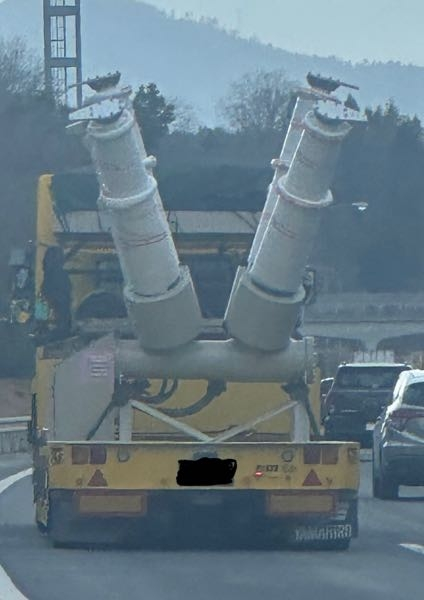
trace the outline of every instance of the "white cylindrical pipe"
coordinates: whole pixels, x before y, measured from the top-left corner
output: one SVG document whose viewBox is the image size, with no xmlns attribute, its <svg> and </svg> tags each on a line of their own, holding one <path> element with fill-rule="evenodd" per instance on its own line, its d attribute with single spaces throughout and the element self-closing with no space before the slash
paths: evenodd
<svg viewBox="0 0 424 600">
<path fill-rule="evenodd" d="M 310 423 L 308 415 L 306 409 L 302 403 L 298 402 L 293 410 L 293 435 L 291 441 L 299 443 L 310 441 Z"/>
<path fill-rule="evenodd" d="M 116 355 L 116 377 L 122 374 L 133 377 L 192 379 L 220 379 L 230 382 L 285 382 L 302 377 L 313 368 L 313 338 L 308 338 L 299 342 L 291 341 L 285 350 L 277 352 L 264 352 L 252 350 L 232 340 L 223 341 L 195 340 L 172 352 L 168 352 L 165 358 L 162 354 L 147 352 L 141 349 L 135 341 L 118 341 Z"/>
<path fill-rule="evenodd" d="M 132 111 L 126 108 L 116 122 L 108 123 L 91 121 L 87 130 L 91 141 L 90 145 L 100 186 L 102 207 L 110 211 L 112 218 L 112 234 L 119 254 L 126 283 L 133 293 L 143 296 L 156 296 L 164 293 L 179 280 L 179 261 L 170 230 L 158 195 L 156 182 L 151 173 L 152 164 L 147 158 L 142 139 Z"/>
<path fill-rule="evenodd" d="M 123 406 L 119 407 L 119 441 L 124 442 L 131 442 L 132 438 L 133 414 L 133 410 L 131 405 L 129 402 Z"/>
<path fill-rule="evenodd" d="M 297 292 L 301 284 L 304 268 L 308 261 L 319 223 L 320 209 L 333 201 L 329 189 L 333 176 L 342 140 L 351 128 L 344 122 L 325 122 L 310 111 L 305 119 L 305 128 L 287 175 L 281 178 L 278 183 L 279 198 L 259 249 L 247 274 L 252 281 L 262 289 L 275 293 L 289 296 Z"/>
<path fill-rule="evenodd" d="M 288 171 L 301 137 L 303 130 L 303 121 L 305 116 L 313 107 L 316 97 L 312 92 L 304 91 L 300 90 L 293 112 L 279 159 L 272 161 L 272 165 L 275 169 L 273 180 L 269 187 L 267 197 L 254 238 L 249 255 L 248 264 L 252 262 L 257 252 L 268 224 L 272 216 L 273 211 L 278 200 L 278 192 L 277 185 L 279 178 Z"/>
<path fill-rule="evenodd" d="M 125 283 L 124 295 L 130 319 L 141 346 L 154 350 L 166 350 L 186 344 L 197 336 L 201 327 L 201 314 L 195 290 L 188 269 L 181 266 L 152 171 L 156 163 L 154 157 L 147 157 L 143 141 L 132 109 L 128 106 L 114 119 L 106 119 L 99 117 L 90 121 L 87 130 L 90 150 L 96 167 L 100 190 L 99 204 L 108 214 L 112 236 L 117 250 Z"/>
</svg>

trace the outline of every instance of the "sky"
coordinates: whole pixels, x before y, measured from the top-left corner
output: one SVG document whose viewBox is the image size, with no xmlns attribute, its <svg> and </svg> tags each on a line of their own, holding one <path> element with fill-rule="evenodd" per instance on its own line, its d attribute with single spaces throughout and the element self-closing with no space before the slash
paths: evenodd
<svg viewBox="0 0 424 600">
<path fill-rule="evenodd" d="M 169 13 L 172 9 L 178 18 L 190 12 L 196 17 L 202 16 L 215 17 L 228 29 L 236 29 L 245 37 L 255 36 L 261 41 L 295 52 L 325 56 L 333 55 L 356 62 L 364 60 L 396 61 L 424 66 L 424 0 L 210 0 L 142 0 Z"/>
</svg>

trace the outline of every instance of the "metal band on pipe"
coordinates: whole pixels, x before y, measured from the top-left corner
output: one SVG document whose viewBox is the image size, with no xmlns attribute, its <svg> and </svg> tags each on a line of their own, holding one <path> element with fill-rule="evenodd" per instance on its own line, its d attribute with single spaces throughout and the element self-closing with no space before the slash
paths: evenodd
<svg viewBox="0 0 424 600">
<path fill-rule="evenodd" d="M 320 141 L 324 141 L 327 143 L 338 143 L 342 141 L 351 127 L 345 122 L 337 123 L 339 127 L 336 131 L 334 128 L 335 122 L 332 123 L 330 129 L 329 125 L 320 120 L 320 118 L 314 111 L 310 111 L 305 117 L 304 122 L 304 129 L 311 137 Z M 310 118 L 313 115 L 319 124 L 319 127 L 314 125 Z"/>
<path fill-rule="evenodd" d="M 278 191 L 279 198 L 284 201 L 286 201 L 294 205 L 306 208 L 311 208 L 316 209 L 325 208 L 333 203 L 333 198 L 332 194 L 330 190 L 328 190 L 326 196 L 322 199 L 318 201 L 312 201 L 302 198 L 296 196 L 291 194 L 286 190 L 284 186 L 284 182 L 280 180 L 277 187 Z"/>
<path fill-rule="evenodd" d="M 150 184 L 148 188 L 142 192 L 133 196 L 131 196 L 120 198 L 115 198 L 109 197 L 102 192 L 100 193 L 99 202 L 102 208 L 113 211 L 130 209 L 154 196 L 157 189 L 157 182 L 153 176 L 148 176 Z"/>
<path fill-rule="evenodd" d="M 108 140 L 106 141 L 114 140 L 119 138 L 132 129 L 135 119 L 132 112 L 127 109 L 125 109 L 122 114 L 118 128 L 116 120 L 112 125 L 114 127 L 107 130 L 105 124 L 98 124 L 94 121 L 90 123 L 87 129 L 88 135 L 100 140 Z"/>
</svg>

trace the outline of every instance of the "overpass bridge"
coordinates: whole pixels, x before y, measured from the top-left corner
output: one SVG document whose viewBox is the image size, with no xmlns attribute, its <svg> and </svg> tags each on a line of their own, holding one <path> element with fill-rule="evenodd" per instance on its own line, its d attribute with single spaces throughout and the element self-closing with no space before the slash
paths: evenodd
<svg viewBox="0 0 424 600">
<path fill-rule="evenodd" d="M 355 340 L 360 342 L 364 351 L 369 352 L 375 352 L 380 344 L 386 340 L 415 335 L 424 335 L 424 292 L 418 293 L 345 293 L 319 294 L 315 303 L 306 308 L 305 321 L 303 329 L 304 334 L 320 338 L 330 338 L 342 340 Z"/>
</svg>

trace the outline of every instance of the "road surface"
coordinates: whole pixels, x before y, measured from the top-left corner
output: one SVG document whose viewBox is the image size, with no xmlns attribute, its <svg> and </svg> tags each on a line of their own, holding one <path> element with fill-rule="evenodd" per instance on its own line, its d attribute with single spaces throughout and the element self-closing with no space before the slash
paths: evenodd
<svg viewBox="0 0 424 600">
<path fill-rule="evenodd" d="M 346 552 L 244 551 L 198 551 L 88 550 L 54 549 L 37 531 L 33 524 L 30 477 L 22 478 L 0 494 L 0 591 L 0 600 L 219 600 L 369 600 L 400 600 L 421 597 L 424 583 L 424 489 L 402 488 L 400 501 L 382 501 L 371 497 L 371 462 L 362 462 L 362 480 L 360 506 L 360 537 L 352 542 L 350 550 Z M 0 459 L 0 479 L 29 467 L 29 458 L 24 455 Z"/>
</svg>

